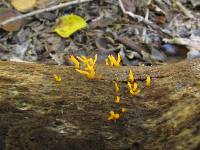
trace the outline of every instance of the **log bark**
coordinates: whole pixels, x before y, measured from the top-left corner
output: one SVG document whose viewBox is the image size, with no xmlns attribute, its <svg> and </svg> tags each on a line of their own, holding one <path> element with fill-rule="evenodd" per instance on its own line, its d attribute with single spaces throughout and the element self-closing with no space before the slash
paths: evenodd
<svg viewBox="0 0 200 150">
<path fill-rule="evenodd" d="M 106 149 L 131 149 L 174 149 L 200 149 L 200 60 L 186 61 L 154 67 L 126 67 L 112 68 L 101 65 L 97 66 L 97 79 L 90 80 L 75 71 L 73 67 L 61 66 L 50 66 L 42 64 L 22 63 L 4 62 L 0 62 L 0 149 L 13 150 L 69 150 L 89 149 L 93 150 Z M 138 96 L 132 96 L 129 92 L 127 85 L 127 76 L 130 68 L 133 70 L 135 79 L 139 84 L 141 92 Z M 119 105 L 115 103 L 115 89 L 113 81 L 117 76 L 119 81 L 121 101 Z M 120 114 L 119 120 L 115 121 L 108 121 L 107 119 L 110 111 L 120 112 L 120 108 L 127 108 L 126 112 Z M 151 87 L 147 88 L 144 81 L 147 75 L 152 76 L 152 83 Z M 61 75 L 62 81 L 58 83 L 53 79 L 53 74 Z"/>
</svg>

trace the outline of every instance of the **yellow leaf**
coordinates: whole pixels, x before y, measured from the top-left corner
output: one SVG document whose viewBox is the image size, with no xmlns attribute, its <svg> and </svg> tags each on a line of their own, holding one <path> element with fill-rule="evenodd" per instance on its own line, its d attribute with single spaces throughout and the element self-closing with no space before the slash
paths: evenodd
<svg viewBox="0 0 200 150">
<path fill-rule="evenodd" d="M 73 14 L 69 15 L 66 15 L 61 17 L 59 20 L 58 24 L 54 27 L 53 31 L 60 35 L 62 37 L 66 38 L 73 34 L 75 32 L 81 29 L 86 27 L 87 25 L 86 21 L 81 17 Z"/>
<path fill-rule="evenodd" d="M 31 10 L 35 7 L 36 3 L 36 0 L 11 0 L 11 3 L 15 8 L 16 9 L 21 12 L 26 12 Z"/>
</svg>

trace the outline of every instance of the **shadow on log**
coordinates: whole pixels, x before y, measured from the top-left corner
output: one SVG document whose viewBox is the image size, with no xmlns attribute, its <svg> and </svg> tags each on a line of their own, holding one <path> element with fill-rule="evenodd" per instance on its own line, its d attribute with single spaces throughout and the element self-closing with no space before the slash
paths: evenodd
<svg viewBox="0 0 200 150">
<path fill-rule="evenodd" d="M 0 62 L 0 145 L 0 149 L 13 150 L 78 150 L 82 149 L 86 150 L 115 149 L 129 150 L 156 149 L 181 149 L 194 150 L 200 149 L 200 60 L 185 61 L 174 64 L 163 65 L 158 67 L 128 67 L 113 68 L 102 66 L 97 66 L 97 73 L 102 79 L 90 80 L 74 71 L 73 67 L 59 66 L 51 66 L 39 64 Z M 131 96 L 128 89 L 126 80 L 130 68 L 133 70 L 136 79 L 140 86 L 141 92 L 138 96 Z M 120 119 L 115 122 L 107 120 L 110 110 L 120 111 L 123 106 L 128 111 L 120 115 Z M 118 106 L 114 103 L 115 97 L 115 88 L 113 82 L 116 76 L 119 79 L 121 102 Z M 147 88 L 144 81 L 147 75 L 152 76 L 152 86 Z M 63 80 L 59 83 L 54 81 L 53 74 L 59 74 Z"/>
</svg>

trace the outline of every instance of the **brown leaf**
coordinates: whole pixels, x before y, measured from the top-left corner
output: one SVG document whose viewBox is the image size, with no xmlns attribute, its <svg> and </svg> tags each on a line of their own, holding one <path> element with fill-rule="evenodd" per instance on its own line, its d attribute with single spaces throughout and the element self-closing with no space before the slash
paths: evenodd
<svg viewBox="0 0 200 150">
<path fill-rule="evenodd" d="M 0 28 L 1 28 L 9 32 L 16 31 L 18 31 L 21 27 L 23 24 L 23 20 L 18 20 L 16 21 L 15 21 L 8 23 L 5 25 L 0 26 Z M 2 22 L 12 17 L 15 17 L 21 15 L 18 11 L 11 9 L 3 9 L 5 10 L 1 10 L 0 13 L 0 22 Z"/>
<path fill-rule="evenodd" d="M 122 0 L 122 2 L 126 11 L 129 11 L 134 13 L 136 9 L 135 7 L 136 5 L 136 1 L 134 0 Z"/>
<path fill-rule="evenodd" d="M 157 14 L 156 19 L 157 24 L 162 25 L 164 25 L 166 22 L 166 17 L 162 15 L 158 15 Z"/>
<path fill-rule="evenodd" d="M 58 0 L 37 0 L 37 4 L 36 7 L 39 8 L 45 8 L 51 5 L 53 5 L 59 2 Z"/>
<path fill-rule="evenodd" d="M 36 5 L 36 0 L 11 0 L 11 3 L 15 8 L 16 9 L 21 12 L 26 12 L 32 10 Z"/>
</svg>

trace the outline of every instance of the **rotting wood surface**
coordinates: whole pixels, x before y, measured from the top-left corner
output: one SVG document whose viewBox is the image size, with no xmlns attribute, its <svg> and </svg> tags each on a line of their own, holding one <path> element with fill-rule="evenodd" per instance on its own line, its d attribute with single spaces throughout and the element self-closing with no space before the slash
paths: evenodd
<svg viewBox="0 0 200 150">
<path fill-rule="evenodd" d="M 68 149 L 72 150 L 87 149 L 95 150 L 102 149 L 189 149 L 200 149 L 200 60 L 184 61 L 177 63 L 164 65 L 157 67 L 126 67 L 112 68 L 105 66 L 97 66 L 97 73 L 100 79 L 94 80 L 89 80 L 76 72 L 72 67 L 62 66 L 50 66 L 41 64 L 0 62 L 0 149 L 13 150 L 64 150 Z M 141 94 L 135 97 L 131 96 L 128 90 L 126 80 L 130 68 L 132 69 L 141 89 Z M 116 110 L 125 107 L 128 111 L 120 115 L 120 119 L 115 122 L 111 122 L 107 120 L 108 115 L 110 110 Z M 119 78 L 121 102 L 119 107 L 114 103 L 115 95 L 115 90 L 113 82 L 116 76 Z M 148 75 L 152 76 L 152 86 L 149 88 L 145 87 L 144 79 Z M 63 78 L 60 83 L 54 81 L 53 74 L 58 74 Z"/>
</svg>

